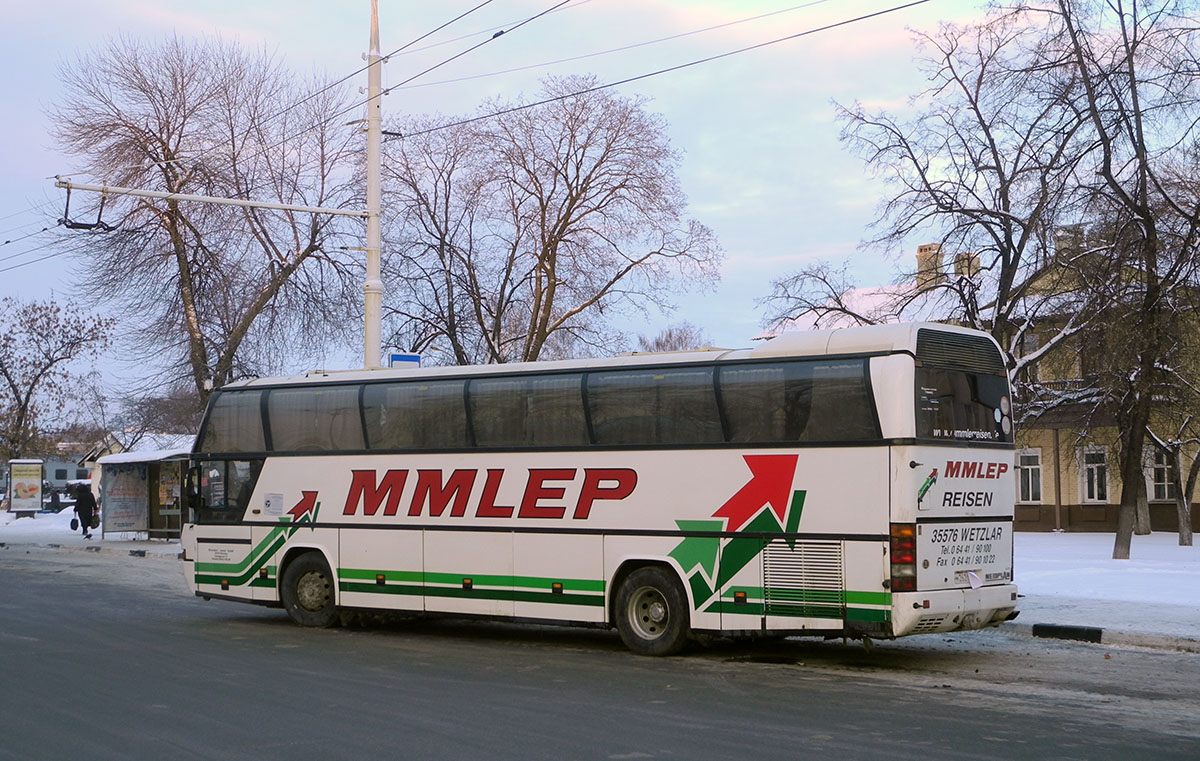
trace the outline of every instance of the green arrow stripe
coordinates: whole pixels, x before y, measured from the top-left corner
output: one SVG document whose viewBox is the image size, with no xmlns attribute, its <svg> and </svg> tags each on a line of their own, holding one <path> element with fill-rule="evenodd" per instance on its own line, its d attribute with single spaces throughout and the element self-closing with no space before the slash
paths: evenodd
<svg viewBox="0 0 1200 761">
<path fill-rule="evenodd" d="M 242 561 L 235 563 L 198 562 L 194 564 L 195 583 L 200 584 L 213 584 L 220 585 L 226 582 L 231 586 L 241 586 L 252 579 L 256 580 L 254 586 L 274 586 L 273 582 L 268 584 L 256 576 L 258 572 L 296 531 L 304 524 L 312 524 L 312 518 L 307 514 L 298 521 L 288 523 L 286 519 L 281 519 L 281 524 L 273 528 L 247 555 Z"/>
<path fill-rule="evenodd" d="M 814 605 L 777 608 L 773 606 L 769 611 L 764 611 L 764 607 L 761 603 L 751 602 L 736 605 L 731 601 L 722 600 L 707 607 L 704 612 L 758 616 L 768 615 L 780 617 L 809 618 L 817 618 L 833 620 L 847 620 L 881 622 L 891 621 L 890 610 L 886 609 L 867 608 L 819 606 Z"/>
<path fill-rule="evenodd" d="M 561 583 L 565 591 L 589 592 L 602 593 L 607 586 L 603 580 L 480 574 L 382 570 L 343 568 L 338 571 L 340 579 L 350 579 L 376 581 L 379 575 L 383 575 L 385 582 L 400 582 L 431 585 L 444 585 L 461 586 L 464 579 L 471 579 L 474 587 L 520 588 L 537 590 L 550 588 L 553 583 Z"/>
<path fill-rule="evenodd" d="M 891 607 L 892 600 L 890 592 L 875 592 L 848 590 L 774 589 L 770 591 L 773 600 L 797 601 L 818 601 L 828 603 L 862 606 L 878 606 Z M 744 592 L 749 600 L 763 600 L 765 596 L 764 588 L 752 586 L 737 586 L 727 588 L 722 596 L 726 599 L 733 599 L 734 592 Z"/>
<path fill-rule="evenodd" d="M 275 541 L 281 537 L 289 526 L 280 526 L 273 529 L 261 540 L 257 546 L 250 550 L 241 562 L 233 563 L 196 562 L 195 567 L 196 572 L 231 574 L 239 574 L 244 570 L 249 567 L 251 563 L 259 559 L 262 552 L 270 545 L 274 545 L 272 551 L 279 548 Z"/>
<path fill-rule="evenodd" d="M 846 604 L 864 606 L 875 605 L 890 607 L 892 604 L 892 594 L 889 592 L 875 592 L 848 590 L 845 593 Z"/>
<path fill-rule="evenodd" d="M 257 576 L 258 572 L 283 545 L 287 539 L 282 532 L 278 533 L 273 531 L 243 562 L 235 564 L 205 563 L 195 563 L 195 580 L 197 584 L 220 584 L 226 580 L 230 586 L 241 586 Z M 268 540 L 273 539 L 272 543 L 264 548 Z M 254 554 L 262 550 L 256 558 Z"/>
<path fill-rule="evenodd" d="M 587 606 L 603 606 L 604 598 L 600 595 L 572 594 L 565 593 L 555 594 L 549 591 L 536 592 L 516 589 L 435 587 L 404 584 L 387 584 L 383 585 L 358 582 L 340 582 L 339 589 L 344 592 L 354 592 L 368 594 L 379 594 L 508 601 Z"/>
<path fill-rule="evenodd" d="M 886 622 L 891 620 L 891 609 L 859 608 L 852 607 L 847 609 L 846 614 L 847 620 L 878 622 Z"/>
</svg>

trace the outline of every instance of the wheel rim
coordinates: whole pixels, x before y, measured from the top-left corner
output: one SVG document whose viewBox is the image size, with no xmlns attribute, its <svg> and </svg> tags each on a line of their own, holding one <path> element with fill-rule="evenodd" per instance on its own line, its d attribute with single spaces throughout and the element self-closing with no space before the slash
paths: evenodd
<svg viewBox="0 0 1200 761">
<path fill-rule="evenodd" d="M 665 596 L 655 587 L 646 586 L 638 589 L 631 595 L 627 608 L 627 618 L 632 628 L 643 640 L 655 640 L 665 635 L 670 619 L 670 610 Z"/>
<path fill-rule="evenodd" d="M 320 612 L 326 607 L 330 600 L 330 584 L 322 573 L 315 571 L 309 571 L 299 578 L 296 585 L 296 596 L 298 605 L 308 611 L 313 612 Z"/>
</svg>

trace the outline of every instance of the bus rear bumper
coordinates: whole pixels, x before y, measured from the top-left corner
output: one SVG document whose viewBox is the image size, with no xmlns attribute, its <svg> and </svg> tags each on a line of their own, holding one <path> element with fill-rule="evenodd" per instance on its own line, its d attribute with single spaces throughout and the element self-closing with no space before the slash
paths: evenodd
<svg viewBox="0 0 1200 761">
<path fill-rule="evenodd" d="M 1018 597 L 1016 584 L 1008 584 L 974 589 L 957 589 L 893 594 L 893 636 L 899 637 L 911 634 L 934 633 L 985 628 L 998 625 L 1014 617 Z"/>
</svg>

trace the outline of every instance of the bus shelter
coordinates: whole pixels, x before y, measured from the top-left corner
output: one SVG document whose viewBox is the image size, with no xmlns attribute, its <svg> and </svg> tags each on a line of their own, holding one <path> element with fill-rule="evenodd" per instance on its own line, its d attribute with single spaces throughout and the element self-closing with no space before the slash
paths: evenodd
<svg viewBox="0 0 1200 761">
<path fill-rule="evenodd" d="M 129 532 L 145 533 L 148 538 L 179 538 L 181 529 L 182 485 L 184 471 L 189 450 L 184 449 L 124 452 L 103 456 L 97 462 L 101 469 L 101 509 L 103 534 Z"/>
</svg>

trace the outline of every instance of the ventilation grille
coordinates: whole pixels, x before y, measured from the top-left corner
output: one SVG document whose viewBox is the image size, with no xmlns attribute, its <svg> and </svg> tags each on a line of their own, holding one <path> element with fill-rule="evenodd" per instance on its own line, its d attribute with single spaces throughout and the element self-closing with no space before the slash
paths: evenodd
<svg viewBox="0 0 1200 761">
<path fill-rule="evenodd" d="M 1006 372 L 1003 359 L 994 343 L 985 337 L 927 329 L 918 329 L 916 357 L 919 361 L 933 365 L 987 374 L 1002 375 Z"/>
<path fill-rule="evenodd" d="M 911 633 L 915 634 L 926 633 L 933 633 L 941 630 L 949 614 L 943 614 L 941 615 L 929 615 L 920 617 L 916 625 Z"/>
<path fill-rule="evenodd" d="M 794 541 L 791 546 L 784 540 L 771 540 L 764 550 L 764 601 L 766 614 L 830 618 L 844 618 L 845 608 L 842 543 L 837 541 Z"/>
</svg>

